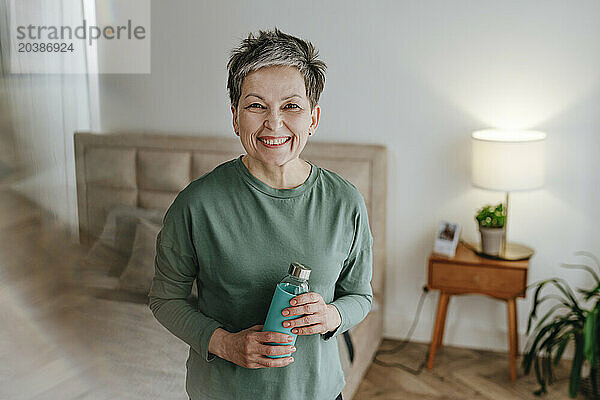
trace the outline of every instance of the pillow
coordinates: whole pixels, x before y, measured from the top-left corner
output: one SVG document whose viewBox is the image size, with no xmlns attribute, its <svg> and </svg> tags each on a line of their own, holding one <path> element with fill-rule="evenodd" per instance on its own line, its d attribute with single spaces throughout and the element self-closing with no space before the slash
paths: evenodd
<svg viewBox="0 0 600 400">
<path fill-rule="evenodd" d="M 82 286 L 96 288 L 115 289 L 118 285 L 118 275 L 111 274 L 111 270 L 123 270 L 127 264 L 127 258 L 110 246 L 100 240 L 96 240 L 90 249 L 77 263 L 77 268 L 73 269 L 72 283 L 77 286 Z"/>
<path fill-rule="evenodd" d="M 137 219 L 143 218 L 155 224 L 162 225 L 162 221 L 167 210 L 151 209 L 145 209 L 137 207 L 125 205 L 119 205 L 112 207 L 107 216 L 105 224 L 102 231 L 93 247 L 104 247 L 103 251 L 115 254 L 110 257 L 119 259 L 119 262 L 112 262 L 108 271 L 108 275 L 118 278 L 121 274 L 126 266 L 127 261 L 130 257 L 135 236 Z M 86 258 L 96 258 L 103 255 L 94 253 L 90 249 L 90 255 Z"/>
<path fill-rule="evenodd" d="M 145 209 L 133 207 L 125 206 L 117 209 L 115 213 L 115 229 L 114 246 L 116 250 L 127 256 L 129 256 L 132 252 L 132 248 L 137 230 L 136 223 L 140 217 L 150 222 L 158 225 L 162 225 L 162 221 L 166 210 Z"/>
<path fill-rule="evenodd" d="M 162 225 L 157 225 L 152 222 L 142 218 L 138 218 L 136 225 L 136 231 L 131 256 L 125 269 L 119 279 L 118 287 L 123 290 L 131 292 L 148 294 L 155 271 L 155 263 L 157 237 Z M 198 296 L 196 282 L 194 281 L 189 299 L 194 305 Z"/>
<path fill-rule="evenodd" d="M 119 280 L 119 288 L 135 292 L 146 293 L 149 291 L 152 279 L 154 275 L 154 263 L 156 252 L 156 246 L 157 236 L 161 228 L 161 226 L 143 218 L 138 218 L 135 227 L 135 235 L 132 247 L 131 256 L 128 263 Z"/>
</svg>

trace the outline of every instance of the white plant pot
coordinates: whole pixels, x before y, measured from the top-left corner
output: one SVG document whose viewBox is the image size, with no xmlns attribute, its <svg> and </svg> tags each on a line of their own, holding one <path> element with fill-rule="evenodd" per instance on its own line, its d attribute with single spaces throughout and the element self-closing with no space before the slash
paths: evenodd
<svg viewBox="0 0 600 400">
<path fill-rule="evenodd" d="M 479 229 L 481 237 L 482 253 L 492 256 L 499 256 L 502 247 L 505 228 L 491 228 L 479 226 Z"/>
</svg>

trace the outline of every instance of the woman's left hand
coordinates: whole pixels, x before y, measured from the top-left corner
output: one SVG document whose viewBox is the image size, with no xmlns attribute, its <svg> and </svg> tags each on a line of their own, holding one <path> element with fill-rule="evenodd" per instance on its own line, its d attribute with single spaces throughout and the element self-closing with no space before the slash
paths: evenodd
<svg viewBox="0 0 600 400">
<path fill-rule="evenodd" d="M 326 304 L 324 300 L 320 294 L 315 292 L 308 292 L 297 296 L 290 300 L 291 307 L 286 308 L 282 311 L 282 315 L 286 317 L 297 315 L 304 315 L 304 317 L 287 320 L 283 322 L 283 326 L 287 328 L 292 328 L 292 333 L 299 335 L 308 335 L 328 332 L 333 331 L 341 324 L 341 317 L 337 308 L 331 304 Z"/>
</svg>

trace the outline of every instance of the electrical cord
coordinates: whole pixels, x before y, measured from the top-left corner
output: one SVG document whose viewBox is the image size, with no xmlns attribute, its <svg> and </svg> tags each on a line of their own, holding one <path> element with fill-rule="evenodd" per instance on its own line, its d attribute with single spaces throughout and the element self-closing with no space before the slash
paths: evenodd
<svg viewBox="0 0 600 400">
<path fill-rule="evenodd" d="M 399 368 L 414 375 L 419 375 L 425 366 L 429 355 L 429 350 L 424 359 L 417 369 L 415 369 L 400 363 L 390 363 L 379 360 L 378 357 L 381 354 L 392 354 L 397 352 L 406 346 L 409 342 L 412 336 L 420 318 L 422 310 L 423 302 L 429 291 L 428 287 L 424 285 L 423 291 L 419 300 L 415 317 L 406 338 L 394 348 L 387 350 L 378 350 L 375 354 L 373 362 L 378 365 L 386 367 L 392 367 Z"/>
</svg>

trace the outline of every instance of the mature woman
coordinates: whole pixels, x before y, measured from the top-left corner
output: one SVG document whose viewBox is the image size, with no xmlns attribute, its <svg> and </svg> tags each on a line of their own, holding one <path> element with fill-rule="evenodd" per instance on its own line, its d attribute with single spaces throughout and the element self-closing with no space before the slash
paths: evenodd
<svg viewBox="0 0 600 400">
<path fill-rule="evenodd" d="M 275 30 L 248 36 L 230 56 L 228 85 L 234 129 L 247 153 L 224 163 L 191 183 L 180 192 L 166 213 L 156 246 L 155 274 L 150 291 L 150 308 L 159 322 L 191 347 L 187 363 L 186 389 L 191 399 L 254 399 L 338 400 L 345 382 L 335 337 L 360 322 L 369 313 L 372 297 L 372 240 L 365 203 L 355 186 L 338 175 L 304 160 L 299 157 L 309 138 L 317 130 L 320 116 L 318 101 L 324 85 L 324 65 L 311 43 Z M 298 334 L 294 349 L 288 343 L 289 334 L 261 331 L 275 286 L 287 273 L 290 262 L 299 262 L 313 269 L 309 280 L 311 291 L 292 298 L 283 315 L 306 315 L 290 320 L 293 332 Z M 197 308 L 187 301 L 194 280 L 198 289 Z M 266 356 L 291 353 L 293 357 L 275 358 Z"/>
</svg>

